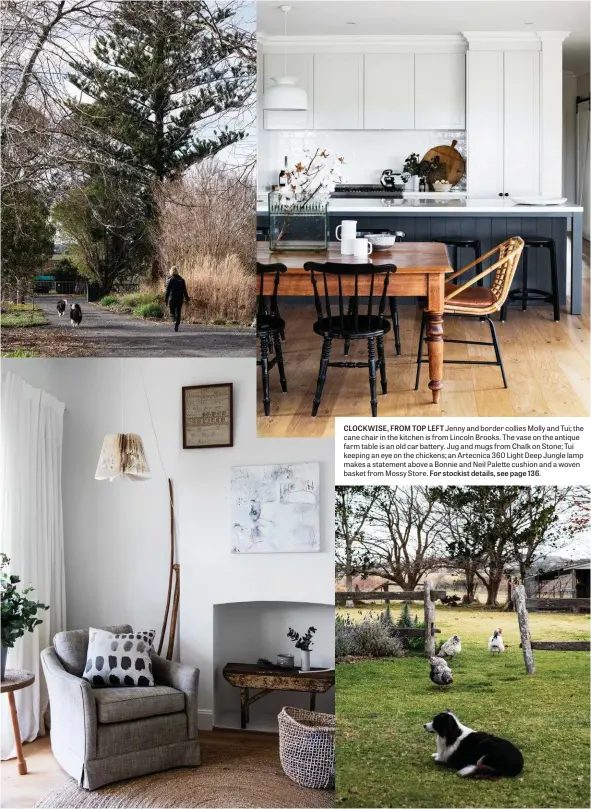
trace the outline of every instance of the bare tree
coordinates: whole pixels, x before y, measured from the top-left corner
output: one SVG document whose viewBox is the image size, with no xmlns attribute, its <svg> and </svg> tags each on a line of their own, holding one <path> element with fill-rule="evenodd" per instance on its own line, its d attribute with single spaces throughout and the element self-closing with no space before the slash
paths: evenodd
<svg viewBox="0 0 591 809">
<path fill-rule="evenodd" d="M 364 547 L 366 536 L 365 532 L 368 525 L 369 516 L 377 495 L 377 487 L 359 487 L 337 486 L 335 492 L 335 570 L 338 576 L 345 576 L 346 590 L 350 593 L 353 589 L 353 578 L 357 575 L 366 573 L 369 565 L 369 558 Z M 349 601 L 346 606 L 354 606 Z"/>
<path fill-rule="evenodd" d="M 414 590 L 426 573 L 438 567 L 443 530 L 440 520 L 438 503 L 432 496 L 429 487 L 381 487 L 376 487 L 376 496 L 369 515 L 369 522 L 372 529 L 365 534 L 362 543 L 372 560 L 370 573 L 381 576 L 398 585 L 404 590 Z"/>
</svg>

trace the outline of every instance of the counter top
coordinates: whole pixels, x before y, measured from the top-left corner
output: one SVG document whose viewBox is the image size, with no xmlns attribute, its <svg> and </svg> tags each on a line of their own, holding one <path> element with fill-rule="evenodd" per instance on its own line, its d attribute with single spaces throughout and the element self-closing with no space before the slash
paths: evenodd
<svg viewBox="0 0 591 809">
<path fill-rule="evenodd" d="M 439 213 L 446 215 L 468 215 L 533 216 L 557 216 L 561 217 L 583 212 L 583 208 L 568 201 L 561 205 L 536 206 L 530 205 L 519 205 L 507 198 L 487 199 L 448 197 L 442 193 L 441 198 L 417 198 L 409 197 L 401 199 L 330 199 L 328 209 L 329 214 L 388 215 L 392 216 L 409 215 L 435 215 Z M 258 198 L 257 205 L 257 213 L 261 214 L 268 213 L 267 198 Z"/>
</svg>

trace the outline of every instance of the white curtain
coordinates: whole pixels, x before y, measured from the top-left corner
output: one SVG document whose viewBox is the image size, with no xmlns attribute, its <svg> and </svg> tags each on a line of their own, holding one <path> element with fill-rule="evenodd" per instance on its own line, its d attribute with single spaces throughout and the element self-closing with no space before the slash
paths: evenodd
<svg viewBox="0 0 591 809">
<path fill-rule="evenodd" d="M 8 653 L 7 668 L 25 669 L 34 673 L 36 678 L 33 686 L 15 692 L 22 741 L 30 741 L 45 733 L 43 715 L 47 708 L 47 693 L 40 666 L 40 650 L 51 644 L 54 633 L 65 628 L 65 589 L 61 477 L 64 404 L 45 392 L 34 388 L 12 373 L 2 373 L 0 464 L 0 523 L 1 549 L 11 559 L 10 572 L 20 576 L 22 588 L 32 583 L 35 589 L 29 597 L 50 605 L 50 609 L 39 616 L 44 620 L 32 633 L 26 633 Z M 6 698 L 1 699 L 2 722 L 1 759 L 7 759 L 16 755 Z"/>
</svg>

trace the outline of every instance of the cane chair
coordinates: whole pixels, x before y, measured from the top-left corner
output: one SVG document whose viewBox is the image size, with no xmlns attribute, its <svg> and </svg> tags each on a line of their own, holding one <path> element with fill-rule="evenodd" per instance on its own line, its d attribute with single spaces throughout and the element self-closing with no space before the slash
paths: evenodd
<svg viewBox="0 0 591 809">
<path fill-rule="evenodd" d="M 384 336 L 391 330 L 390 322 L 384 315 L 390 274 L 396 271 L 396 266 L 392 264 L 377 266 L 369 264 L 351 264 L 306 262 L 303 268 L 311 274 L 317 319 L 313 327 L 314 332 L 323 337 L 323 342 L 317 386 L 311 416 L 317 416 L 328 367 L 353 368 L 368 367 L 372 416 L 377 416 L 377 395 L 376 372 L 379 368 L 382 394 L 387 394 L 387 380 L 384 343 Z M 330 362 L 332 339 L 344 340 L 347 346 L 353 340 L 366 339 L 368 347 L 368 362 Z"/>
<path fill-rule="evenodd" d="M 445 285 L 444 316 L 473 316 L 487 321 L 490 328 L 492 342 L 448 339 L 444 337 L 444 342 L 477 345 L 492 346 L 495 352 L 496 361 L 468 360 L 450 360 L 444 359 L 444 363 L 500 366 L 504 387 L 508 387 L 494 325 L 490 315 L 500 311 L 506 302 L 524 245 L 523 239 L 519 237 L 511 237 L 476 260 L 449 276 Z M 455 284 L 450 282 L 497 253 L 496 260 L 486 269 L 478 273 L 462 284 Z M 423 313 L 419 342 L 415 390 L 419 389 L 421 365 L 428 360 L 423 358 L 423 349 L 427 315 Z M 480 280 L 494 273 L 490 287 L 474 286 Z"/>
<path fill-rule="evenodd" d="M 453 250 L 452 265 L 456 271 L 459 269 L 458 264 L 459 249 L 472 249 L 476 262 L 481 256 L 481 243 L 479 239 L 475 238 L 456 236 L 434 237 L 433 242 L 442 243 Z M 478 287 L 483 285 L 482 277 L 478 282 Z"/>
<path fill-rule="evenodd" d="M 257 301 L 256 331 L 260 346 L 260 358 L 256 363 L 261 368 L 264 410 L 266 416 L 270 416 L 270 390 L 269 371 L 277 364 L 282 391 L 287 393 L 287 382 L 285 374 L 281 342 L 285 334 L 285 322 L 280 316 L 278 307 L 277 298 L 280 279 L 282 273 L 286 272 L 286 265 L 279 263 L 264 265 L 257 262 L 257 274 L 260 279 Z M 273 276 L 273 291 L 271 295 L 264 294 L 265 276 Z"/>
</svg>

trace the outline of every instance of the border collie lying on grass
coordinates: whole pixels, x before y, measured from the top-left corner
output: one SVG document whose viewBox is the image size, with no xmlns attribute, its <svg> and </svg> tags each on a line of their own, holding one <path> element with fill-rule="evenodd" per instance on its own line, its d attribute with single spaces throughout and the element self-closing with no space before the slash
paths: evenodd
<svg viewBox="0 0 591 809">
<path fill-rule="evenodd" d="M 437 753 L 432 755 L 436 762 L 456 769 L 459 776 L 488 777 L 516 777 L 523 769 L 523 755 L 510 741 L 482 732 L 476 732 L 462 724 L 449 709 L 437 715 L 432 721 L 424 725 L 425 730 L 436 733 Z"/>
</svg>

